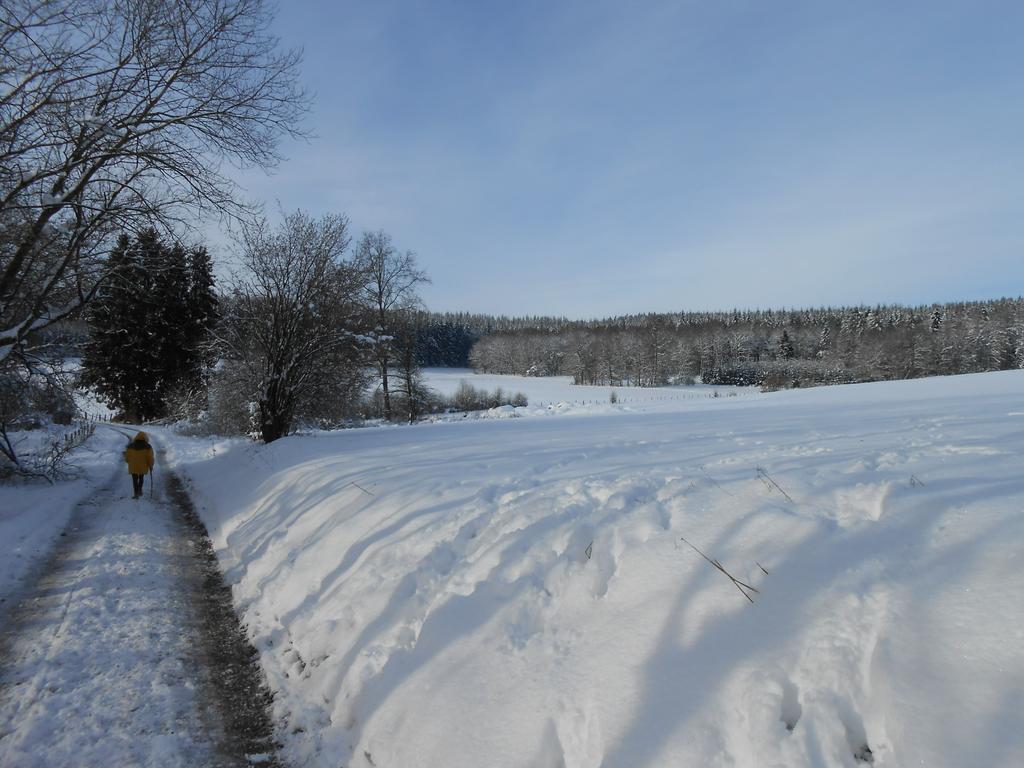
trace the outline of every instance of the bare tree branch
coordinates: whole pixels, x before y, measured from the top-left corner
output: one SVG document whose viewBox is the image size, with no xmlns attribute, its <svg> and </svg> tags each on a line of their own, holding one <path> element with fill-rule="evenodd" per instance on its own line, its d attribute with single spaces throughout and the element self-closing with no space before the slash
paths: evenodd
<svg viewBox="0 0 1024 768">
<path fill-rule="evenodd" d="M 300 51 L 280 49 L 269 29 L 272 14 L 263 0 L 0 0 L 0 366 L 35 332 L 57 322 L 87 301 L 107 275 L 102 262 L 117 233 L 155 226 L 169 232 L 202 211 L 243 218 L 252 212 L 220 168 L 224 160 L 239 166 L 271 166 L 279 162 L 278 141 L 283 135 L 303 136 L 299 125 L 309 101 L 297 82 Z"/>
</svg>

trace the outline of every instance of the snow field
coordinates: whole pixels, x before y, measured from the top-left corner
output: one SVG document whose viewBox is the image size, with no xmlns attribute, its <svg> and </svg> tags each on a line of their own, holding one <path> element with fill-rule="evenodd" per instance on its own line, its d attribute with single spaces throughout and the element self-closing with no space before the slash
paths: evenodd
<svg viewBox="0 0 1024 768">
<path fill-rule="evenodd" d="M 604 385 L 576 385 L 569 376 L 541 377 L 475 373 L 470 369 L 429 368 L 424 370 L 424 380 L 428 387 L 442 395 L 449 396 L 454 394 L 463 381 L 477 389 L 492 392 L 500 387 L 507 396 L 521 392 L 527 396 L 528 405 L 524 407 L 503 406 L 484 413 L 483 417 L 498 418 L 509 416 L 616 413 L 657 408 L 677 408 L 682 402 L 722 397 L 755 396 L 761 393 L 754 387 L 716 386 L 711 385 L 675 386 L 642 388 Z M 610 396 L 613 391 L 619 402 L 610 404 Z"/>
<path fill-rule="evenodd" d="M 1024 741 L 1018 705 L 1024 698 L 1024 610 L 1019 599 L 1024 583 L 1017 561 L 1024 528 L 1024 487 L 1019 458 L 1024 447 L 1024 373 L 1010 372 L 659 404 L 645 412 L 598 413 L 583 419 L 535 418 L 358 430 L 281 440 L 265 447 L 237 441 L 175 440 L 175 448 L 274 689 L 288 758 L 308 766 L 566 766 L 570 768 L 682 765 L 739 766 L 1024 765 Z M 731 582 L 679 539 L 683 536 L 759 592 L 752 606 Z"/>
</svg>

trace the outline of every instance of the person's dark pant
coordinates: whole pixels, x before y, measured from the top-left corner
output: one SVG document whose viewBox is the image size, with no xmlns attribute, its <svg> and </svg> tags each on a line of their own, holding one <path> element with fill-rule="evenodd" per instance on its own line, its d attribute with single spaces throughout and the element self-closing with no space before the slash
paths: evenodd
<svg viewBox="0 0 1024 768">
<path fill-rule="evenodd" d="M 133 497 L 138 497 L 143 495 L 143 491 L 145 475 L 141 474 L 132 474 L 133 488 Z"/>
</svg>

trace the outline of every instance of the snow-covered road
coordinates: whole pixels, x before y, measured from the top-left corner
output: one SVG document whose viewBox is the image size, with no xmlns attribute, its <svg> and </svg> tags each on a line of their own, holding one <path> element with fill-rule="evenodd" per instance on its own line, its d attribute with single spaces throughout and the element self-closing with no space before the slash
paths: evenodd
<svg viewBox="0 0 1024 768">
<path fill-rule="evenodd" d="M 223 726 L 223 697 L 210 651 L 208 598 L 209 584 L 203 566 L 200 537 L 182 514 L 180 499 L 167 495 L 161 483 L 153 500 L 148 482 L 144 499 L 131 500 L 129 478 L 120 465 L 106 484 L 75 510 L 46 570 L 35 584 L 24 588 L 20 605 L 8 616 L 0 632 L 0 765 L 26 768 L 74 765 L 161 766 L 229 766 L 249 764 Z"/>
</svg>

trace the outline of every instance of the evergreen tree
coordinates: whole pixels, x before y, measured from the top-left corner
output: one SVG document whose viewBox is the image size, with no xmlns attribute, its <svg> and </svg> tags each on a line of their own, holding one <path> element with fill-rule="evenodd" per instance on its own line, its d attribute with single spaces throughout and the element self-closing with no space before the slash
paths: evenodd
<svg viewBox="0 0 1024 768">
<path fill-rule="evenodd" d="M 123 235 L 110 257 L 114 277 L 91 305 L 86 317 L 93 333 L 83 355 L 82 383 L 94 389 L 110 406 L 119 410 L 128 421 L 143 422 L 168 415 L 168 400 L 176 391 L 203 386 L 203 372 L 210 359 L 204 346 L 217 315 L 210 258 L 202 248 L 188 252 L 181 244 L 166 245 L 152 228 L 139 234 L 134 241 Z"/>
<path fill-rule="evenodd" d="M 829 325 L 823 325 L 818 341 L 816 355 L 819 358 L 824 358 L 831 352 L 832 344 Z"/>
<path fill-rule="evenodd" d="M 795 358 L 795 351 L 794 346 L 787 331 L 784 330 L 782 333 L 778 343 L 779 358 L 788 360 Z"/>
<path fill-rule="evenodd" d="M 140 366 L 137 359 L 130 365 L 128 359 L 139 357 L 135 353 L 139 347 L 139 330 L 146 323 L 138 311 L 138 300 L 145 290 L 146 272 L 143 268 L 141 255 L 145 236 L 141 235 L 134 241 L 130 241 L 127 235 L 122 235 L 109 257 L 109 266 L 112 276 L 89 306 L 86 317 L 92 333 L 90 341 L 84 347 L 81 382 L 96 391 L 103 400 L 113 407 L 118 408 L 128 421 L 138 421 L 141 417 L 138 393 L 146 387 L 140 379 Z"/>
</svg>

